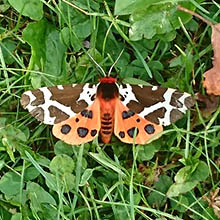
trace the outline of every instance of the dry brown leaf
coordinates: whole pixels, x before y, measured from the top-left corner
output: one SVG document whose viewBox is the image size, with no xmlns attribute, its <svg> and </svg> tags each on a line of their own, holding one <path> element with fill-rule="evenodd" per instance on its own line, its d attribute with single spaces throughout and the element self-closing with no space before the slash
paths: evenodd
<svg viewBox="0 0 220 220">
<path fill-rule="evenodd" d="M 218 188 L 214 191 L 210 192 L 210 193 L 208 197 L 207 196 L 203 196 L 203 199 L 207 201 L 208 202 L 210 207 L 214 209 L 213 210 L 215 214 L 219 219 L 220 217 L 220 196 L 218 195 L 219 191 L 219 188 Z"/>
<path fill-rule="evenodd" d="M 211 40 L 214 53 L 213 62 L 213 67 L 209 70 L 204 73 L 204 77 L 205 79 L 203 83 L 203 87 L 206 88 L 207 94 L 220 95 L 220 24 L 215 24 L 217 25 L 212 25 L 212 35 Z"/>
<path fill-rule="evenodd" d="M 219 103 L 219 97 L 214 95 L 210 95 L 206 96 L 201 94 L 202 93 L 197 93 L 196 95 L 196 99 L 200 102 L 201 102 L 205 105 L 203 106 L 199 106 L 200 112 L 201 110 L 202 115 L 204 118 L 208 118 L 213 112 L 215 112 L 218 107 Z"/>
</svg>

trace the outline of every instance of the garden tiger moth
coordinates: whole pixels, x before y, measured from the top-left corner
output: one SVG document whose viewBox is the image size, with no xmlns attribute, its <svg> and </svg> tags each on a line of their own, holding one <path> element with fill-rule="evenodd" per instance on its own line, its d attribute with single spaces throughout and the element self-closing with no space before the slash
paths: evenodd
<svg viewBox="0 0 220 220">
<path fill-rule="evenodd" d="M 111 137 L 113 133 L 123 142 L 127 143 L 146 144 L 153 140 L 155 136 L 158 137 L 163 130 L 163 126 L 166 126 L 178 120 L 194 103 L 192 96 L 187 93 L 183 93 L 171 88 L 164 88 L 157 86 L 150 86 L 123 84 L 119 85 L 114 77 L 105 77 L 100 79 L 98 84 L 94 85 L 87 83 L 83 84 L 61 85 L 50 87 L 45 87 L 31 91 L 27 91 L 22 94 L 21 101 L 22 106 L 26 109 L 37 119 L 43 123 L 53 125 L 53 135 L 71 145 L 77 145 L 91 141 L 97 136 L 100 135 L 102 142 L 107 143 L 111 142 Z"/>
</svg>

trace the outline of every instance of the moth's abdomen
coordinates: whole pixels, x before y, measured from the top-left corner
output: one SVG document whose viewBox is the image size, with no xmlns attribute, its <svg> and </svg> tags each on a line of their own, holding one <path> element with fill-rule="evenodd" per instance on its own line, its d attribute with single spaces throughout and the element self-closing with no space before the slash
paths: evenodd
<svg viewBox="0 0 220 220">
<path fill-rule="evenodd" d="M 100 132 L 101 138 L 104 144 L 105 143 L 109 143 L 111 141 L 111 137 L 113 132 L 113 115 L 108 112 L 106 113 L 101 114 L 101 127 Z"/>
<path fill-rule="evenodd" d="M 114 127 L 114 120 L 115 106 L 115 102 L 116 98 L 113 98 L 109 100 L 104 99 L 104 98 L 101 97 L 99 98 L 100 102 L 100 110 L 101 124 L 100 133 L 101 139 L 103 143 L 108 143 L 111 141 L 111 137 L 113 133 Z"/>
</svg>

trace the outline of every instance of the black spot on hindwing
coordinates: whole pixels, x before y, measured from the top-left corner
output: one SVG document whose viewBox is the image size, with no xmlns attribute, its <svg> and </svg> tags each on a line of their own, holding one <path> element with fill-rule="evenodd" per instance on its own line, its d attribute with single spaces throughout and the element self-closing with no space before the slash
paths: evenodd
<svg viewBox="0 0 220 220">
<path fill-rule="evenodd" d="M 125 137 L 125 132 L 124 131 L 120 131 L 119 134 L 120 137 L 123 138 Z"/>
<path fill-rule="evenodd" d="M 70 132 L 71 128 L 71 126 L 67 124 L 63 124 L 65 125 L 62 125 L 61 129 L 61 133 L 64 134 L 68 134 Z"/>
<path fill-rule="evenodd" d="M 93 114 L 91 110 L 84 109 L 81 113 L 82 116 L 88 118 L 92 119 L 93 118 Z"/>
<path fill-rule="evenodd" d="M 92 129 L 90 133 L 93 138 L 97 133 L 97 130 L 95 129 L 93 129 L 93 131 Z"/>
<path fill-rule="evenodd" d="M 123 111 L 122 113 L 122 117 L 123 119 L 127 119 L 131 117 L 135 114 L 132 110 L 127 110 L 129 111 Z"/>
<path fill-rule="evenodd" d="M 133 127 L 127 130 L 128 135 L 132 138 L 134 137 L 135 130 L 136 128 L 136 137 L 138 135 L 139 131 L 139 129 L 135 127 Z"/>
<path fill-rule="evenodd" d="M 155 129 L 153 125 L 151 124 L 147 124 L 144 128 L 145 131 L 147 132 L 145 133 L 152 134 L 155 132 Z"/>
<path fill-rule="evenodd" d="M 75 121 L 77 124 L 79 122 L 79 118 L 76 118 Z"/>
<path fill-rule="evenodd" d="M 86 137 L 89 131 L 87 128 L 83 127 L 79 127 L 78 129 L 77 127 L 77 132 L 79 136 L 79 137 L 83 138 Z"/>
</svg>

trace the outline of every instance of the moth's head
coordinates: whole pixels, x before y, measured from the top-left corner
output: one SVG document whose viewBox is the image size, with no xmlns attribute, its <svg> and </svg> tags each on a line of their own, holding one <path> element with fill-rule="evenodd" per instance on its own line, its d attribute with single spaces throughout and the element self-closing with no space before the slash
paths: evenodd
<svg viewBox="0 0 220 220">
<path fill-rule="evenodd" d="M 110 77 L 106 77 L 99 79 L 99 82 L 102 83 L 115 83 L 117 81 L 116 78 Z"/>
</svg>

